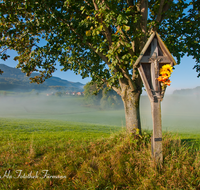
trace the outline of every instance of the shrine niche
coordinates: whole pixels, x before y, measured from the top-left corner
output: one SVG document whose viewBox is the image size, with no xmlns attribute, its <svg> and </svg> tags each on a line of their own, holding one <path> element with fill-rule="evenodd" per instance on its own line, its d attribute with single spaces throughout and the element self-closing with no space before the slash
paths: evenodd
<svg viewBox="0 0 200 190">
<path fill-rule="evenodd" d="M 164 95 L 165 90 L 162 90 L 161 86 L 161 82 L 160 82 L 156 79 L 159 77 L 159 73 L 160 69 L 163 65 L 169 64 L 172 66 L 176 65 L 176 63 L 174 59 L 164 43 L 158 34 L 158 33 L 154 32 L 150 37 L 147 42 L 142 51 L 140 55 L 138 59 L 137 58 L 136 65 L 140 64 L 138 69 L 143 82 L 148 95 L 151 100 L 155 95 L 158 98 L 162 99 Z"/>
<path fill-rule="evenodd" d="M 153 157 L 156 161 L 161 161 L 161 163 L 163 159 L 162 150 L 162 131 L 161 114 L 161 110 L 160 103 L 163 99 L 166 87 L 160 80 L 159 82 L 160 69 L 165 65 L 169 65 L 173 67 L 176 63 L 174 59 L 164 43 L 156 31 L 150 37 L 145 45 L 138 58 L 135 64 L 139 66 L 138 69 L 142 80 L 151 103 L 152 114 L 153 124 L 152 149 L 152 153 Z"/>
</svg>

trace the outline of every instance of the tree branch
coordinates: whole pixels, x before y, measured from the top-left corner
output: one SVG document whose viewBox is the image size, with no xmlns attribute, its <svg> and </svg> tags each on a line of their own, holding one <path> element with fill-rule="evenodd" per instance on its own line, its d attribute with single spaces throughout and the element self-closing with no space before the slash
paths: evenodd
<svg viewBox="0 0 200 190">
<path fill-rule="evenodd" d="M 98 50 L 94 48 L 92 44 L 86 41 L 86 43 L 94 52 L 98 54 L 105 63 L 109 66 L 111 64 L 108 60 L 108 58 L 99 51 L 96 51 Z M 77 33 L 75 29 L 68 23 L 66 23 L 62 18 L 61 20 L 66 24 L 67 24 L 67 25 L 71 30 L 72 31 L 76 34 L 79 39 L 83 42 L 83 37 L 79 34 L 81 33 Z"/>
<path fill-rule="evenodd" d="M 96 53 L 97 53 L 106 64 L 108 65 L 112 64 L 108 61 L 108 58 L 99 51 L 98 51 L 93 47 L 91 43 L 87 42 L 85 43 Z M 83 38 L 80 39 L 83 40 Z M 77 33 L 76 32 L 76 34 L 77 34 Z"/>
<path fill-rule="evenodd" d="M 141 37 L 141 41 L 139 45 L 139 50 L 141 51 L 146 41 L 147 28 L 147 24 L 148 10 L 148 0 L 140 0 L 139 2 L 138 0 L 137 9 L 141 14 L 142 18 L 141 17 L 140 23 L 138 23 L 141 30 L 143 34 L 142 39 Z"/>
<path fill-rule="evenodd" d="M 127 4 L 130 6 L 133 6 L 133 0 L 127 0 Z"/>
<path fill-rule="evenodd" d="M 164 4 L 164 0 L 161 0 L 161 1 L 158 13 L 156 20 L 157 23 L 161 23 L 165 16 L 165 14 L 168 10 L 170 7 L 170 3 L 174 1 L 172 0 L 168 0 L 167 3 Z M 157 31 L 158 27 L 157 25 L 155 26 L 154 26 L 151 32 L 153 31 Z"/>
<path fill-rule="evenodd" d="M 167 2 L 163 7 L 163 14 L 162 14 L 160 22 L 165 18 L 165 14 L 168 10 L 170 7 L 170 3 L 174 1 L 172 0 L 168 0 Z"/>
<path fill-rule="evenodd" d="M 109 45 L 110 47 L 112 44 L 112 38 L 111 34 L 109 30 L 103 22 L 102 16 L 102 14 L 100 19 L 98 15 L 95 15 L 96 19 L 97 17 L 98 22 L 102 24 L 105 31 L 105 33 L 104 31 L 107 41 L 108 39 Z M 93 3 L 96 11 L 99 11 L 99 9 L 97 5 L 95 0 L 93 0 Z M 103 0 L 102 3 L 105 3 Z"/>
<path fill-rule="evenodd" d="M 122 29 L 121 30 L 120 26 L 117 26 L 117 30 L 121 32 L 122 33 L 121 37 L 128 43 L 131 43 L 132 47 L 132 49 L 128 48 L 129 53 L 133 56 L 134 56 L 134 52 L 135 48 L 134 47 L 134 43 L 132 42 L 131 41 L 128 36 L 126 36 Z M 121 44 L 123 44 L 122 42 Z"/>
<path fill-rule="evenodd" d="M 135 85 L 133 85 L 132 81 L 129 75 L 127 70 L 126 70 L 121 67 L 121 69 L 119 66 L 119 68 L 122 72 L 125 78 L 127 79 L 130 86 L 133 92 L 136 88 Z M 116 56 L 119 63 L 118 66 L 122 63 L 121 62 L 118 56 Z"/>
<path fill-rule="evenodd" d="M 117 91 L 117 95 L 118 93 L 121 97 L 121 92 L 120 88 L 118 88 L 114 86 L 109 85 L 110 89 L 111 87 L 116 93 Z M 108 84 L 106 79 L 102 79 L 103 82 Z"/>
<path fill-rule="evenodd" d="M 95 0 L 93 0 L 93 3 L 96 11 L 97 10 L 98 11 L 99 10 Z"/>
<path fill-rule="evenodd" d="M 114 86 L 110 87 L 116 92 L 117 92 L 117 94 L 121 96 L 121 90 L 118 88 Z"/>
<path fill-rule="evenodd" d="M 142 0 L 141 3 L 141 8 L 142 20 L 142 24 L 141 22 L 142 26 L 141 29 L 142 27 L 142 31 L 146 36 L 147 27 L 147 23 L 148 9 L 148 0 Z"/>
<path fill-rule="evenodd" d="M 4 53 L 3 52 L 8 50 L 9 48 L 10 47 L 6 48 L 1 51 L 0 52 L 0 53 Z"/>
<path fill-rule="evenodd" d="M 161 21 L 161 17 L 162 15 L 164 2 L 166 0 L 160 0 L 160 5 L 157 16 L 156 21 L 156 22 L 160 22 Z"/>
<path fill-rule="evenodd" d="M 112 37 L 111 33 L 104 23 L 103 24 L 103 20 L 100 20 L 102 19 L 97 17 L 98 21 L 102 24 L 105 31 L 106 39 L 108 40 L 110 47 L 112 44 Z M 130 37 L 124 34 L 123 30 L 121 30 L 120 26 L 117 26 L 117 30 L 121 32 L 122 33 L 122 37 L 127 43 L 131 43 L 131 41 Z M 97 5 L 95 1 L 96 0 L 93 0 L 93 5 L 94 3 L 95 10 L 99 10 Z M 132 52 L 130 48 L 129 50 L 129 53 L 131 53 L 131 55 L 134 55 L 133 50 Z M 106 5 L 106 7 L 109 11 L 111 9 Z M 102 0 L 102 3 L 105 3 L 105 0 Z M 116 21 L 116 18 L 113 19 Z"/>
</svg>

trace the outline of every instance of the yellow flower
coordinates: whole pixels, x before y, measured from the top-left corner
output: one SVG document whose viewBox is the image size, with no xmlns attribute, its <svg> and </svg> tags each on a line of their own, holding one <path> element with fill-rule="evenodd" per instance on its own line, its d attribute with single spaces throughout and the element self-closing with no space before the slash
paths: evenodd
<svg viewBox="0 0 200 190">
<path fill-rule="evenodd" d="M 167 85 L 170 86 L 171 81 L 169 80 L 169 76 L 170 78 L 172 71 L 173 73 L 172 69 L 173 69 L 171 65 L 170 64 L 166 64 L 165 66 L 164 64 L 160 70 L 160 76 L 156 79 L 161 82 L 162 87 L 165 89 Z"/>
<path fill-rule="evenodd" d="M 164 64 L 160 70 L 160 74 L 162 75 L 164 73 L 168 74 L 170 76 L 173 71 L 172 69 L 174 68 L 169 64 L 166 64 L 165 66 Z"/>
<path fill-rule="evenodd" d="M 163 75 L 167 75 L 169 78 L 171 76 L 171 72 L 170 72 L 167 70 L 160 70 L 160 74 Z"/>
</svg>

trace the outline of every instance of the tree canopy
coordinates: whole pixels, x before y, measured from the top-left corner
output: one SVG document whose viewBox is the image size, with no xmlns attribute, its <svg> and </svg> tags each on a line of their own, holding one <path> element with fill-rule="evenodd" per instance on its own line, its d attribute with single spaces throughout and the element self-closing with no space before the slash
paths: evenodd
<svg viewBox="0 0 200 190">
<path fill-rule="evenodd" d="M 42 79 L 50 77 L 55 70 L 56 60 L 62 65 L 64 71 L 71 70 L 85 78 L 91 76 L 93 81 L 106 82 L 113 86 L 117 86 L 118 79 L 124 76 L 130 81 L 135 72 L 134 63 L 141 50 L 147 38 L 153 30 L 157 30 L 169 49 L 178 60 L 185 54 L 193 56 L 197 63 L 195 67 L 200 72 L 199 64 L 200 60 L 199 55 L 199 3 L 195 0 L 190 2 L 181 0 L 176 1 L 156 0 L 131 0 L 104 0 L 100 1 L 96 0 L 75 0 L 32 0 L 28 1 L 24 0 L 3 0 L 0 4 L 0 18 L 1 56 L 4 60 L 8 57 L 6 53 L 6 49 L 11 49 L 16 50 L 19 55 L 14 59 L 19 61 L 18 67 L 21 67 L 23 71 L 30 75 L 32 71 L 36 71 L 40 70 L 42 78 L 38 78 L 32 79 L 41 83 Z M 45 42 L 40 43 L 44 38 Z"/>
</svg>

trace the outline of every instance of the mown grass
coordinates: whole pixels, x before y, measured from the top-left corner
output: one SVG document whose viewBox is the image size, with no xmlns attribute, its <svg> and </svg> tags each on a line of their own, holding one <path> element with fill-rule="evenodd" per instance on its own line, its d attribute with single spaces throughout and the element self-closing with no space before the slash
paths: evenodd
<svg viewBox="0 0 200 190">
<path fill-rule="evenodd" d="M 178 135 L 170 133 L 164 133 L 163 144 L 163 149 L 164 161 L 162 165 L 156 165 L 151 158 L 150 132 L 143 132 L 143 135 L 134 137 L 127 134 L 122 128 L 118 127 L 61 121 L 55 120 L 6 119 L 1 119 L 0 126 L 0 189 L 11 189 L 15 190 L 32 189 L 44 190 L 49 189 L 73 189 L 94 189 L 98 190 L 109 189 L 115 190 L 126 189 L 200 189 L 200 134 L 189 135 L 185 134 Z"/>
</svg>

